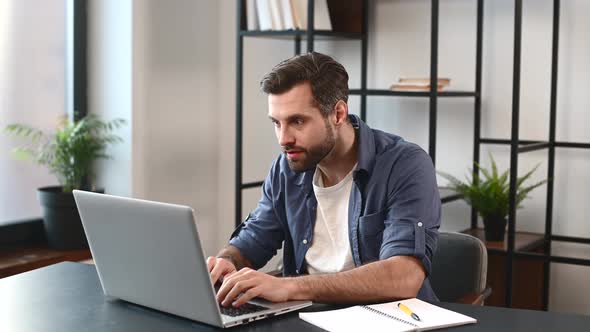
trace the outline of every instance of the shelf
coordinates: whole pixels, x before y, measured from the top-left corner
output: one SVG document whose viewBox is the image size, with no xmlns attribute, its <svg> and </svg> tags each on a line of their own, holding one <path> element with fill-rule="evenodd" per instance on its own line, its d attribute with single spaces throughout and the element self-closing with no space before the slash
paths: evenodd
<svg viewBox="0 0 590 332">
<path fill-rule="evenodd" d="M 541 261 L 545 260 L 558 263 L 581 265 L 586 266 L 590 266 L 590 259 L 584 258 L 568 257 L 556 255 L 547 255 L 543 253 L 543 247 L 545 239 L 543 234 L 517 231 L 515 234 L 514 253 L 515 257 L 536 259 Z M 478 238 L 484 243 L 490 254 L 500 254 L 505 255 L 507 252 L 507 233 L 504 241 L 485 241 L 485 231 L 481 228 L 475 229 L 467 229 L 460 232 L 471 235 Z M 582 238 L 559 236 L 552 236 L 552 241 L 562 241 L 585 244 L 590 243 L 590 239 Z"/>
<path fill-rule="evenodd" d="M 304 41 L 307 37 L 307 30 L 267 30 L 263 31 L 259 30 L 241 30 L 239 35 L 246 37 L 266 38 L 275 39 L 291 40 L 298 36 Z M 325 30 L 315 30 L 313 33 L 315 39 L 320 40 L 361 40 L 363 37 L 363 33 L 340 32 Z"/>
<path fill-rule="evenodd" d="M 586 259 L 544 255 L 545 237 L 554 241 L 562 241 L 589 244 L 590 239 L 540 234 L 521 232 L 511 233 L 515 241 L 514 252 L 508 252 L 507 241 L 493 242 L 485 242 L 484 229 L 470 229 L 465 232 L 476 236 L 484 241 L 488 249 L 489 257 L 488 279 L 494 291 L 486 303 L 547 310 L 549 294 L 549 270 L 545 265 L 552 262 L 573 264 L 590 266 L 590 260 Z M 368 8 L 370 1 L 351 0 L 355 8 L 339 4 L 350 1 L 328 0 L 339 5 L 330 9 L 342 8 L 342 13 L 332 13 L 343 25 L 333 25 L 334 29 L 340 31 L 353 31 L 353 33 L 338 33 L 331 31 L 313 31 L 313 39 L 308 42 L 313 46 L 313 40 L 328 39 L 360 40 L 361 88 L 348 91 L 351 96 L 361 96 L 360 114 L 365 120 L 368 112 L 366 100 L 368 96 L 428 98 L 431 102 L 429 106 L 430 112 L 428 125 L 429 131 L 429 155 L 436 161 L 437 128 L 436 113 L 437 98 L 457 97 L 472 98 L 467 100 L 474 103 L 474 127 L 475 131 L 473 142 L 475 149 L 473 157 L 474 162 L 480 159 L 480 148 L 482 144 L 495 144 L 511 146 L 512 139 L 481 138 L 482 118 L 481 91 L 483 72 L 484 9 L 483 1 L 477 2 L 477 14 L 475 38 L 475 91 L 390 91 L 386 85 L 379 89 L 367 89 L 368 47 L 368 33 L 372 33 L 369 14 L 379 9 Z M 518 92 L 518 78 L 521 74 L 522 19 L 523 15 L 522 2 L 515 2 L 514 29 L 515 38 L 513 76 L 513 100 L 511 114 L 513 118 L 519 117 L 521 96 Z M 557 89 L 559 42 L 559 2 L 555 1 L 553 11 L 553 28 L 551 62 L 550 128 L 554 127 L 557 111 Z M 238 16 L 238 33 L 240 37 L 247 36 L 290 40 L 295 40 L 295 50 L 301 51 L 300 40 L 307 39 L 307 31 L 244 31 L 247 26 L 245 20 L 245 5 L 242 5 L 243 14 Z M 515 149 L 520 157 L 522 153 L 547 149 L 551 152 L 556 148 L 590 149 L 590 142 L 578 142 L 517 139 Z M 430 49 L 430 61 L 431 75 L 438 78 L 439 54 L 439 20 L 440 16 L 439 1 L 433 1 L 431 10 Z M 241 184 L 241 173 L 238 173 L 236 225 L 241 221 L 241 192 L 239 188 L 252 188 L 257 182 Z M 461 199 L 460 195 L 446 188 L 438 188 L 442 204 Z M 555 157 L 549 153 L 548 178 L 554 178 Z M 507 270 L 506 259 L 514 259 L 514 265 Z M 553 219 L 549 213 L 545 220 L 545 225 L 551 225 Z M 547 206 L 554 204 L 552 196 L 547 194 Z M 240 39 L 238 56 L 242 57 L 243 46 Z M 238 105 L 240 118 L 238 125 L 241 126 L 241 99 Z M 520 128 L 517 126 L 513 136 L 519 137 Z M 242 65 L 239 61 L 238 73 L 241 80 Z M 238 3 L 245 4 L 245 0 L 239 0 Z M 238 90 L 242 91 L 241 81 Z M 552 137 L 550 129 L 548 137 Z"/>
<path fill-rule="evenodd" d="M 66 250 L 61 250 L 50 248 L 44 243 L 30 245 L 8 245 L 0 247 L 0 278 L 9 276 L 65 261 L 80 261 L 92 258 L 91 253 L 89 249 Z"/>
<path fill-rule="evenodd" d="M 523 153 L 532 151 L 536 151 L 542 149 L 548 148 L 550 147 L 550 143 L 546 142 L 541 142 L 539 143 L 527 144 L 519 146 L 517 150 L 518 153 Z"/>
<path fill-rule="evenodd" d="M 550 146 L 550 142 L 530 140 L 518 140 L 518 144 L 522 146 L 519 147 L 519 152 L 526 152 L 548 147 Z M 566 148 L 573 148 L 590 149 L 590 143 L 574 142 L 557 141 L 553 143 L 555 147 Z M 485 144 L 510 145 L 512 140 L 508 139 L 501 139 L 485 138 L 480 139 L 480 143 Z M 535 148 L 530 147 L 535 144 Z"/>
<path fill-rule="evenodd" d="M 563 142 L 555 142 L 555 146 L 557 147 L 566 148 L 575 148 L 586 149 L 590 149 L 590 143 L 572 142 L 565 142 L 561 141 Z"/>
<path fill-rule="evenodd" d="M 515 257 L 530 258 L 535 259 L 541 261 L 548 261 L 556 263 L 569 264 L 585 266 L 590 266 L 590 259 L 584 258 L 578 258 L 570 256 L 566 257 L 565 256 L 547 255 L 542 253 L 526 252 L 518 251 L 514 253 Z"/>
<path fill-rule="evenodd" d="M 536 249 L 544 243 L 544 238 L 543 234 L 524 232 L 515 232 L 515 236 L 514 251 L 527 251 Z M 484 229 L 480 228 L 474 229 L 467 229 L 460 232 L 471 235 L 481 240 L 487 246 L 485 247 L 494 251 L 501 251 L 506 252 L 508 244 L 508 238 L 507 233 L 504 241 L 486 241 Z"/>
<path fill-rule="evenodd" d="M 551 147 L 551 142 L 542 141 L 524 140 L 518 140 L 518 145 L 517 152 L 522 153 L 539 150 Z M 481 144 L 511 145 L 511 140 L 507 139 L 497 139 L 483 138 L 479 140 Z"/>
<path fill-rule="evenodd" d="M 441 201 L 442 204 L 458 200 L 462 198 L 462 195 L 457 193 L 454 191 L 448 188 L 443 187 L 439 187 L 439 194 Z"/>
<path fill-rule="evenodd" d="M 416 91 L 395 91 L 384 89 L 366 89 L 366 95 L 375 96 L 387 96 L 410 97 L 430 97 L 430 92 L 426 91 L 414 92 Z M 437 97 L 477 97 L 478 93 L 474 91 L 443 91 L 437 93 Z M 348 91 L 350 95 L 361 95 L 363 94 L 361 89 L 352 89 Z"/>
<path fill-rule="evenodd" d="M 511 144 L 511 140 L 507 139 L 501 139 L 485 138 L 481 138 L 480 141 L 481 144 L 488 144 L 505 145 L 509 145 Z M 519 140 L 518 143 L 520 145 L 524 145 L 542 143 L 542 141 L 530 140 Z"/>
<path fill-rule="evenodd" d="M 241 185 L 241 189 L 247 189 L 252 188 L 259 187 L 263 185 L 264 181 L 254 181 L 256 182 L 252 182 L 242 183 Z"/>
<path fill-rule="evenodd" d="M 559 241 L 564 242 L 577 243 L 590 244 L 590 238 L 573 237 L 569 236 L 553 235 L 551 237 L 552 242 L 553 241 Z"/>
</svg>

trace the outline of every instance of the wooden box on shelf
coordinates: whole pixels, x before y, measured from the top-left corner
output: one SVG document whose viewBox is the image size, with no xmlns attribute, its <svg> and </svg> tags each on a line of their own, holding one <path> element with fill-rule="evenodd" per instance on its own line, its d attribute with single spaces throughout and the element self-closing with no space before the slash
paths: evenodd
<svg viewBox="0 0 590 332">
<path fill-rule="evenodd" d="M 544 279 L 543 266 L 543 260 L 519 257 L 514 257 L 513 264 L 512 307 L 526 309 L 543 310 L 543 283 Z M 507 238 L 503 241 L 485 241 L 484 229 L 478 228 L 476 229 L 467 229 L 462 232 L 479 238 L 485 244 L 488 249 L 488 267 L 487 280 L 488 286 L 492 288 L 492 293 L 486 300 L 485 305 L 498 306 L 506 306 L 505 294 L 506 292 L 506 262 Z M 542 234 L 523 232 L 515 232 L 515 251 L 524 251 L 542 253 L 543 249 L 544 239 Z"/>
</svg>

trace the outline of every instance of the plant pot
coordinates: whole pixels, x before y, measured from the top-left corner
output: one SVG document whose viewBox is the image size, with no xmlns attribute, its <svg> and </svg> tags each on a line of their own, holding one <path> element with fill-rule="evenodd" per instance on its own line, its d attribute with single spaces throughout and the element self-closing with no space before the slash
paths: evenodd
<svg viewBox="0 0 590 332">
<path fill-rule="evenodd" d="M 506 217 L 490 216 L 483 219 L 484 225 L 485 237 L 486 241 L 504 241 L 505 236 L 505 232 L 507 221 Z"/>
<path fill-rule="evenodd" d="M 88 244 L 81 222 L 75 201 L 72 193 L 64 193 L 61 186 L 52 186 L 50 187 L 43 187 L 38 189 L 38 198 L 43 209 L 43 221 L 46 236 L 50 247 L 58 249 L 77 249 L 88 248 Z M 101 190 L 97 192 L 105 192 Z"/>
</svg>

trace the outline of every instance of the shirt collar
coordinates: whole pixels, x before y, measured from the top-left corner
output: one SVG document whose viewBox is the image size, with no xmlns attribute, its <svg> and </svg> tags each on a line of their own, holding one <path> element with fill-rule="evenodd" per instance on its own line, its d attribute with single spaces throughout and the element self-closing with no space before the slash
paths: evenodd
<svg viewBox="0 0 590 332">
<path fill-rule="evenodd" d="M 371 175 L 375 161 L 376 152 L 375 145 L 374 134 L 370 127 L 357 116 L 355 115 L 349 115 L 349 119 L 356 131 L 357 137 L 357 167 L 355 171 L 355 177 L 360 171 L 364 171 L 369 176 Z"/>
</svg>

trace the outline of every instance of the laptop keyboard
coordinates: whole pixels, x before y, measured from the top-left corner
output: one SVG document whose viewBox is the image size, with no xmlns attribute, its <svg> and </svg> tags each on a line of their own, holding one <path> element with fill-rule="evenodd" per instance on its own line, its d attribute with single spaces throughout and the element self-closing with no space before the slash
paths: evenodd
<svg viewBox="0 0 590 332">
<path fill-rule="evenodd" d="M 261 306 L 249 303 L 246 303 L 237 308 L 233 307 L 225 307 L 220 304 L 219 306 L 222 314 L 233 317 L 242 315 L 249 314 L 265 310 L 269 309 L 268 308 Z"/>
</svg>

